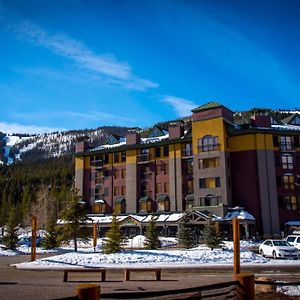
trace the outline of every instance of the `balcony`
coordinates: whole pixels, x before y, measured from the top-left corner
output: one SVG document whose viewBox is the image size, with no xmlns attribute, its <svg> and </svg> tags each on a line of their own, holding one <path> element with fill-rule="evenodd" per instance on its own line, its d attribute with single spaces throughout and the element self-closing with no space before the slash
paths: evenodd
<svg viewBox="0 0 300 300">
<path fill-rule="evenodd" d="M 208 144 L 210 145 L 206 145 L 198 146 L 198 153 L 206 152 L 215 151 L 220 151 L 221 145 L 222 144 Z"/>
<path fill-rule="evenodd" d="M 96 169 L 102 169 L 104 164 L 103 165 L 103 160 L 91 160 L 91 166 L 95 168 Z"/>
<path fill-rule="evenodd" d="M 193 157 L 193 153 L 192 149 L 183 149 L 181 153 L 183 159 L 184 158 L 188 158 Z"/>
<path fill-rule="evenodd" d="M 95 184 L 98 185 L 104 184 L 104 176 L 102 177 L 95 178 Z"/>
<path fill-rule="evenodd" d="M 279 147 L 280 151 L 287 152 L 294 152 L 296 150 L 293 143 L 280 143 Z"/>
<path fill-rule="evenodd" d="M 150 154 L 141 154 L 137 156 L 137 163 L 141 164 L 142 163 L 149 163 L 150 159 Z"/>
</svg>

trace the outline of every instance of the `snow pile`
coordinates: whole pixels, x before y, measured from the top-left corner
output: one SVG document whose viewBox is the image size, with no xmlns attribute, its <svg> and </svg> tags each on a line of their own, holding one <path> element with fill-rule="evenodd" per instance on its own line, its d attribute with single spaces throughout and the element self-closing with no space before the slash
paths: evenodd
<svg viewBox="0 0 300 300">
<path fill-rule="evenodd" d="M 276 291 L 278 292 L 276 293 L 286 294 L 284 295 L 293 296 L 299 296 L 300 294 L 300 286 L 278 286 Z"/>
<path fill-rule="evenodd" d="M 124 251 L 120 253 L 113 254 L 93 253 L 85 253 L 81 252 L 75 253 L 68 253 L 38 260 L 34 262 L 29 262 L 21 263 L 16 265 L 17 268 L 43 268 L 63 268 L 72 266 L 77 267 L 106 267 L 115 268 L 127 266 L 194 266 L 206 264 L 233 264 L 233 251 L 229 249 L 217 249 L 213 250 L 194 248 L 196 249 L 184 250 L 146 250 Z M 241 263 L 265 263 L 269 261 L 261 256 L 245 250 L 246 251 L 241 251 Z"/>
</svg>

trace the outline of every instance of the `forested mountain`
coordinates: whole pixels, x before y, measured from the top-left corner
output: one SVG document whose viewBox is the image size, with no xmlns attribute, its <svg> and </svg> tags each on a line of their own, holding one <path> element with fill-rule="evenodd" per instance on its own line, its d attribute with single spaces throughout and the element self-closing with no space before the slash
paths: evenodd
<svg viewBox="0 0 300 300">
<path fill-rule="evenodd" d="M 0 226 L 4 224 L 8 215 L 9 210 L 13 206 L 17 208 L 17 214 L 18 222 L 26 225 L 30 225 L 30 214 L 38 215 L 39 225 L 44 225 L 51 216 L 59 217 L 59 212 L 63 207 L 67 197 L 70 195 L 73 184 L 74 172 L 74 153 L 76 141 L 79 138 L 85 137 L 92 146 L 103 144 L 110 134 L 114 134 L 125 135 L 128 129 L 124 127 L 113 127 L 103 127 L 92 130 L 84 130 L 61 132 L 57 132 L 49 134 L 35 135 L 22 135 L 18 134 L 10 135 L 0 134 Z"/>
<path fill-rule="evenodd" d="M 76 130 L 41 134 L 35 135 L 26 135 L 14 134 L 10 135 L 0 134 L 0 161 L 3 163 L 11 163 L 16 160 L 20 160 L 24 161 L 29 160 L 34 160 L 42 158 L 46 158 L 57 157 L 65 154 L 69 154 L 74 152 L 76 140 L 79 138 L 86 137 L 91 146 L 96 146 L 104 143 L 110 134 L 114 133 L 122 136 L 126 134 L 128 128 L 124 127 L 106 126 L 91 130 Z"/>
</svg>

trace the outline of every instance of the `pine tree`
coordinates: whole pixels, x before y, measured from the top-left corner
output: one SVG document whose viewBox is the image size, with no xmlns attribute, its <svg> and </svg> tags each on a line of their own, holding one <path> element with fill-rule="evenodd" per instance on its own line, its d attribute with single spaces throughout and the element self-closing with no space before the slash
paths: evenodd
<svg viewBox="0 0 300 300">
<path fill-rule="evenodd" d="M 153 214 L 151 218 L 151 219 L 146 229 L 146 234 L 145 232 L 146 239 L 145 244 L 145 248 L 150 250 L 154 250 L 159 248 L 160 246 L 160 241 L 158 235 L 157 227 L 156 226 L 156 222 L 153 216 Z"/>
<path fill-rule="evenodd" d="M 7 227 L 5 236 L 3 238 L 3 242 L 7 249 L 14 250 L 16 249 L 17 245 L 18 237 L 16 233 L 17 228 L 15 227 L 17 226 L 16 219 L 16 209 L 13 207 L 12 207 L 9 212 L 6 225 Z"/>
<path fill-rule="evenodd" d="M 56 220 L 53 215 L 48 223 L 46 228 L 47 232 L 45 236 L 45 238 L 42 244 L 43 247 L 48 250 L 56 248 L 60 246 L 60 244 L 58 232 L 56 228 Z"/>
<path fill-rule="evenodd" d="M 66 207 L 61 211 L 61 218 L 65 223 L 63 229 L 63 235 L 62 239 L 65 241 L 73 240 L 74 244 L 74 251 L 77 252 L 77 242 L 79 238 L 85 242 L 89 241 L 88 240 L 88 235 L 86 226 L 84 226 L 88 218 L 86 216 L 87 211 L 79 196 L 77 195 L 76 191 L 72 191 L 72 194 L 68 196 Z"/>
<path fill-rule="evenodd" d="M 222 243 L 221 240 L 220 234 L 216 223 L 212 222 L 212 221 L 211 217 L 208 222 L 205 226 L 203 232 L 203 242 L 212 250 L 221 246 Z"/>
<path fill-rule="evenodd" d="M 191 248 L 195 245 L 195 241 L 193 236 L 193 232 L 191 226 L 190 218 L 190 214 L 189 213 L 185 213 L 183 216 L 181 221 L 179 225 L 178 241 L 179 243 L 180 244 L 186 248 Z"/>
<path fill-rule="evenodd" d="M 121 247 L 123 239 L 119 224 L 118 224 L 117 220 L 117 216 L 114 212 L 112 219 L 111 225 L 108 231 L 106 232 L 104 245 L 103 250 L 103 252 L 107 254 L 116 253 L 120 252 L 122 249 Z"/>
</svg>

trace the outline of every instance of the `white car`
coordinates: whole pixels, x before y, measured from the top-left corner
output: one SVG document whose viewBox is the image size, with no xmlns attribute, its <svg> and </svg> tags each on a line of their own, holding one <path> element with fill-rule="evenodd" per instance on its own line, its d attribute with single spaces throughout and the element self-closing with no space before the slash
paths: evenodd
<svg viewBox="0 0 300 300">
<path fill-rule="evenodd" d="M 289 235 L 285 240 L 291 244 L 291 245 L 300 250 L 300 236 L 298 235 Z"/>
<path fill-rule="evenodd" d="M 259 247 L 259 253 L 264 256 L 266 257 L 281 258 L 292 258 L 297 259 L 299 256 L 299 250 L 292 246 L 286 241 L 282 240 L 276 240 L 268 239 L 263 242 Z"/>
</svg>

